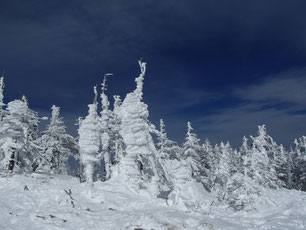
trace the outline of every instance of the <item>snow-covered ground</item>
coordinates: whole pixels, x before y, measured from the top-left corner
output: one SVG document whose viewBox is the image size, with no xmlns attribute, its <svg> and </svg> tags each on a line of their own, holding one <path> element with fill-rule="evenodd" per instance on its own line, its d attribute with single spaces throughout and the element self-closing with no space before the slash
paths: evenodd
<svg viewBox="0 0 306 230">
<path fill-rule="evenodd" d="M 265 195 L 257 205 L 257 211 L 245 213 L 236 213 L 224 210 L 220 207 L 211 207 L 207 210 L 199 211 L 189 211 L 185 207 L 175 206 L 169 206 L 164 199 L 153 199 L 148 193 L 142 192 L 136 193 L 119 181 L 101 182 L 95 182 L 92 195 L 87 191 L 84 183 L 80 184 L 77 178 L 68 176 L 36 174 L 27 175 L 1 175 L 0 180 L 0 229 L 6 230 L 13 229 L 39 230 L 46 229 L 50 230 L 61 229 L 100 229 L 104 230 L 137 229 L 149 230 L 154 229 L 176 230 L 183 229 L 264 229 L 306 229 L 306 193 L 298 191 L 281 189 L 264 191 Z"/>
</svg>

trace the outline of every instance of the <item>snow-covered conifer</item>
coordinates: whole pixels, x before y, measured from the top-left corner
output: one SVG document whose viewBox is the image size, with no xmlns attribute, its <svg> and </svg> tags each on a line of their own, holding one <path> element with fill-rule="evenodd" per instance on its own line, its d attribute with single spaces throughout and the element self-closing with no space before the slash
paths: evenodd
<svg viewBox="0 0 306 230">
<path fill-rule="evenodd" d="M 202 151 L 201 147 L 199 143 L 200 139 L 198 139 L 196 134 L 194 132 L 193 134 L 193 129 L 190 122 L 188 122 L 187 125 L 187 131 L 184 144 L 183 145 L 182 157 L 190 164 L 192 171 L 192 176 L 198 181 L 202 181 L 203 171 L 203 169 L 201 165 L 201 151 Z"/>
<path fill-rule="evenodd" d="M 3 115 L 3 106 L 5 105 L 3 101 L 4 95 L 4 76 L 3 74 L 1 78 L 0 76 L 0 122 L 2 121 Z"/>
<path fill-rule="evenodd" d="M 248 138 L 244 136 L 242 142 L 242 146 L 241 146 L 239 151 L 240 159 L 240 166 L 241 166 L 238 170 L 238 171 L 246 176 L 250 176 L 250 171 L 252 171 L 251 167 L 252 167 L 251 163 L 252 157 L 252 153 L 250 147 L 248 143 Z"/>
<path fill-rule="evenodd" d="M 39 147 L 34 143 L 38 136 L 38 117 L 36 113 L 32 110 L 28 108 L 27 102 L 23 96 L 23 100 L 15 100 L 8 103 L 7 110 L 7 115 L 3 119 L 1 123 L 0 131 L 1 135 L 0 140 L 0 151 L 2 155 L 1 166 L 2 169 L 16 170 L 20 169 L 24 171 L 31 171 L 36 169 L 38 165 L 35 165 L 34 161 L 37 156 L 39 151 Z"/>
<path fill-rule="evenodd" d="M 283 185 L 283 182 L 279 179 L 277 177 L 275 169 L 275 154 L 277 150 L 277 145 L 269 135 L 268 137 L 266 130 L 265 125 L 261 125 L 263 126 L 258 126 L 258 134 L 255 138 L 251 136 L 252 142 L 252 157 L 251 168 L 254 170 L 251 177 L 259 184 L 269 188 L 277 188 Z"/>
<path fill-rule="evenodd" d="M 164 171 L 159 162 L 157 157 L 157 153 L 150 131 L 151 125 L 148 119 L 149 114 L 147 109 L 147 105 L 142 101 L 143 91 L 143 82 L 146 70 L 146 62 L 139 61 L 141 72 L 139 76 L 135 79 L 137 86 L 133 92 L 127 94 L 120 107 L 119 116 L 121 123 L 120 135 L 122 136 L 125 147 L 125 154 L 120 161 L 120 173 L 131 186 L 137 189 L 142 188 L 150 189 L 153 194 L 158 195 L 163 191 L 168 189 L 167 182 Z"/>
<path fill-rule="evenodd" d="M 119 116 L 120 114 L 120 106 L 122 102 L 120 96 L 118 95 L 114 95 L 114 104 L 113 115 L 114 119 L 113 130 L 113 139 L 112 143 L 114 150 L 114 164 L 118 164 L 124 153 L 124 149 L 125 149 L 122 137 L 120 133 L 121 125 L 122 122 L 121 121 Z"/>
<path fill-rule="evenodd" d="M 246 176 L 239 172 L 237 172 L 229 178 L 227 184 L 226 188 L 224 192 L 223 200 L 229 207 L 235 211 L 239 211 L 243 210 L 246 211 L 250 211 L 255 209 L 254 204 L 258 198 L 260 190 L 259 190 L 258 186 L 250 177 Z"/>
<path fill-rule="evenodd" d="M 64 124 L 63 119 L 60 115 L 60 108 L 54 105 L 51 107 L 52 111 L 50 122 L 39 141 L 40 145 L 42 148 L 41 155 L 39 159 L 40 163 L 39 165 L 39 169 L 44 170 L 48 172 L 60 173 L 67 174 L 70 170 L 68 163 L 68 157 L 71 156 L 78 157 L 78 148 L 77 144 L 72 136 L 66 133 L 66 128 Z"/>
<path fill-rule="evenodd" d="M 294 178 L 294 187 L 303 191 L 306 191 L 306 136 L 302 136 L 301 138 L 295 140 L 294 142 L 295 146 L 293 150 L 292 157 L 293 155 L 293 164 L 294 166 L 292 172 L 293 170 Z"/>
<path fill-rule="evenodd" d="M 277 150 L 275 154 L 275 159 L 274 161 L 275 165 L 275 169 L 277 177 L 282 181 L 283 181 L 285 186 L 288 187 L 290 186 L 291 170 L 292 170 L 291 159 L 289 154 L 283 146 L 284 145 L 280 145 Z"/>
<path fill-rule="evenodd" d="M 236 170 L 231 170 L 232 174 L 228 179 L 225 191 L 224 192 L 224 202 L 232 209 L 236 211 L 244 210 L 249 211 L 254 209 L 253 205 L 257 198 L 259 194 L 259 185 L 255 183 L 255 182 L 251 177 L 254 171 L 251 164 L 252 156 L 252 152 L 248 143 L 248 139 L 245 137 L 243 137 L 242 145 L 238 154 L 234 152 L 237 158 L 235 166 L 232 168 L 236 168 Z"/>
<path fill-rule="evenodd" d="M 202 145 L 200 159 L 201 157 L 201 165 L 204 171 L 204 177 L 202 178 L 203 182 L 203 184 L 205 187 L 207 191 L 211 191 L 213 186 L 215 177 L 214 174 L 218 161 L 217 163 L 217 158 L 215 154 L 214 150 L 208 138 L 207 137 Z"/>
<path fill-rule="evenodd" d="M 215 147 L 216 154 L 218 154 L 219 161 L 218 162 L 216 169 L 214 173 L 215 177 L 214 185 L 213 189 L 218 195 L 219 200 L 223 200 L 225 192 L 227 188 L 227 183 L 229 179 L 232 174 L 232 170 L 233 166 L 231 157 L 233 156 L 231 145 L 227 142 L 225 145 L 222 141 L 219 145 Z"/>
<path fill-rule="evenodd" d="M 203 151 L 201 164 L 207 169 L 212 170 L 214 167 L 216 161 L 216 157 L 214 153 L 214 150 L 208 138 L 207 137 L 202 145 L 202 149 Z"/>
<path fill-rule="evenodd" d="M 107 89 L 106 80 L 107 82 L 107 76 L 111 76 L 113 74 L 105 74 L 104 77 L 102 85 L 102 89 L 101 98 L 102 102 L 101 123 L 101 135 L 102 153 L 104 157 L 105 168 L 105 172 L 106 172 L 105 178 L 108 179 L 111 177 L 112 155 L 112 149 L 111 149 L 113 146 L 111 142 L 114 141 L 114 118 L 113 114 L 111 110 L 109 110 L 109 102 L 108 97 L 105 92 Z"/>
<path fill-rule="evenodd" d="M 178 145 L 173 141 L 169 139 L 168 140 L 167 134 L 165 128 L 164 120 L 160 119 L 160 130 L 158 134 L 158 143 L 157 145 L 159 153 L 161 160 L 168 159 L 178 159 L 181 151 Z"/>
<path fill-rule="evenodd" d="M 79 136 L 80 159 L 80 163 L 82 166 L 82 170 L 86 181 L 91 188 L 93 185 L 93 179 L 95 171 L 96 166 L 100 160 L 99 153 L 101 141 L 100 135 L 100 131 L 99 118 L 97 111 L 97 104 L 88 104 L 89 109 L 88 114 L 85 119 L 80 122 L 80 126 L 78 130 Z"/>
</svg>

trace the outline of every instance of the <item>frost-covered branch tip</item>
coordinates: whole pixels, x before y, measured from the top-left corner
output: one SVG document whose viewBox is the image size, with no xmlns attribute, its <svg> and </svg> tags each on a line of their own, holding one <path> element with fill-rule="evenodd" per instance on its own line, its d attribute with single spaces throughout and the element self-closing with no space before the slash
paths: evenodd
<svg viewBox="0 0 306 230">
<path fill-rule="evenodd" d="M 0 79 L 0 121 L 2 121 L 3 115 L 2 106 L 4 106 L 3 100 L 4 96 L 4 85 L 5 87 L 4 80 L 4 73 L 3 71 L 2 76 Z"/>
<path fill-rule="evenodd" d="M 3 72 L 1 77 L 0 78 L 0 90 L 3 90 L 5 85 L 4 84 L 4 72 Z"/>
<path fill-rule="evenodd" d="M 143 84 L 144 77 L 146 72 L 146 62 L 144 62 L 141 60 L 138 61 L 140 68 L 141 72 L 139 76 L 139 78 L 138 76 L 135 80 L 137 84 L 136 92 L 137 90 L 137 92 L 142 94 Z"/>
<path fill-rule="evenodd" d="M 97 89 L 97 85 L 95 85 L 94 88 L 94 99 L 93 104 L 97 104 L 97 98 L 98 94 Z"/>
<path fill-rule="evenodd" d="M 113 74 L 111 73 L 107 73 L 104 75 L 103 82 L 101 85 L 102 85 L 102 94 L 104 94 L 104 93 L 107 89 L 106 80 L 107 82 L 107 77 L 109 76 L 113 76 Z"/>
<path fill-rule="evenodd" d="M 106 73 L 104 76 L 103 82 L 101 84 L 102 88 L 102 92 L 100 96 L 101 96 L 102 102 L 102 108 L 103 110 L 107 110 L 109 105 L 109 103 L 107 95 L 105 93 L 106 89 L 107 91 L 107 86 L 106 81 L 107 83 L 107 77 L 109 76 L 113 76 L 113 74 L 111 73 Z"/>
<path fill-rule="evenodd" d="M 27 105 L 28 105 L 28 101 L 25 95 L 22 96 L 22 101 Z"/>
<path fill-rule="evenodd" d="M 3 95 L 5 85 L 4 82 L 4 72 L 3 72 L 1 77 L 0 80 L 0 106 L 3 106 L 3 102 L 4 94 Z"/>
<path fill-rule="evenodd" d="M 191 133 L 193 129 L 191 125 L 191 122 L 188 121 L 187 124 L 187 130 L 188 128 L 187 133 L 190 134 Z"/>
</svg>

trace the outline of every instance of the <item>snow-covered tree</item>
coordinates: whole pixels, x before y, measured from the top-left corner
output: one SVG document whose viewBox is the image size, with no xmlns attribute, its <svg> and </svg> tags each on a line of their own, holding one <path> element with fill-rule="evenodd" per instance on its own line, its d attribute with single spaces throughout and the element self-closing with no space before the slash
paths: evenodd
<svg viewBox="0 0 306 230">
<path fill-rule="evenodd" d="M 213 170 L 216 160 L 216 156 L 215 156 L 213 147 L 210 142 L 208 138 L 207 137 L 202 145 L 202 151 L 203 151 L 201 163 L 205 168 L 210 170 L 211 171 Z"/>
<path fill-rule="evenodd" d="M 5 87 L 4 81 L 4 77 L 2 74 L 2 77 L 0 79 L 0 122 L 2 121 L 3 115 L 3 106 L 5 105 L 3 101 L 4 95 L 4 85 Z"/>
<path fill-rule="evenodd" d="M 175 157 L 169 157 L 169 154 L 165 154 L 162 160 L 165 170 L 169 175 L 168 177 L 171 183 L 172 191 L 169 196 L 169 203 L 172 204 L 182 205 L 186 207 L 190 210 L 203 209 L 207 207 L 210 194 L 206 191 L 208 190 L 205 185 L 207 177 L 201 163 L 202 146 L 199 145 L 199 140 L 196 135 L 192 130 L 191 124 L 188 121 L 187 128 L 188 128 L 185 142 L 182 149 L 178 149 L 178 154 L 174 155 Z M 160 136 L 159 137 L 159 149 L 167 153 L 167 138 L 163 122 L 161 122 L 161 128 L 160 133 L 165 134 Z M 174 150 L 172 146 L 169 150 L 173 151 Z"/>
<path fill-rule="evenodd" d="M 218 196 L 219 201 L 220 200 L 224 199 L 224 195 L 227 188 L 229 178 L 231 177 L 233 168 L 232 159 L 231 157 L 233 156 L 232 149 L 229 143 L 224 144 L 222 141 L 219 145 L 215 147 L 215 151 L 218 156 L 219 161 L 218 161 L 216 169 L 214 173 L 215 177 L 215 179 L 213 189 Z"/>
<path fill-rule="evenodd" d="M 7 169 L 11 171 L 20 169 L 24 171 L 31 171 L 36 169 L 37 165 L 33 163 L 35 159 L 39 153 L 39 147 L 34 143 L 38 136 L 38 117 L 36 113 L 32 110 L 28 108 L 27 100 L 24 96 L 22 100 L 15 100 L 8 103 L 7 110 L 7 115 L 3 119 L 1 123 L 0 132 L 0 140 L 1 168 L 3 169 Z"/>
<path fill-rule="evenodd" d="M 239 172 L 246 176 L 250 176 L 251 174 L 252 168 L 251 162 L 252 164 L 252 152 L 249 144 L 248 143 L 248 138 L 244 136 L 242 142 L 242 146 L 241 146 L 239 151 L 240 159 L 240 167 L 238 168 L 238 172 Z"/>
<path fill-rule="evenodd" d="M 243 210 L 246 211 L 250 211 L 255 209 L 254 204 L 258 198 L 259 194 L 260 196 L 260 191 L 258 185 L 248 176 L 246 176 L 239 172 L 237 172 L 231 176 L 228 180 L 226 188 L 224 192 L 223 201 L 226 204 L 232 209 L 235 211 L 239 211 Z"/>
<path fill-rule="evenodd" d="M 158 142 L 157 146 L 161 160 L 170 159 L 179 159 L 180 152 L 181 150 L 177 144 L 177 143 L 169 139 L 168 140 L 167 134 L 165 128 L 164 120 L 160 119 L 160 129 L 158 135 Z"/>
<path fill-rule="evenodd" d="M 199 143 L 200 141 L 195 133 L 193 133 L 193 129 L 190 122 L 188 122 L 187 125 L 187 131 L 184 144 L 183 145 L 182 157 L 190 164 L 192 172 L 192 177 L 194 177 L 198 182 L 202 181 L 203 171 L 203 169 L 201 165 L 201 153 L 202 149 Z"/>
<path fill-rule="evenodd" d="M 108 97 L 105 92 L 107 89 L 106 81 L 108 76 L 112 76 L 112 74 L 105 74 L 104 77 L 102 85 L 102 89 L 101 98 L 102 102 L 101 123 L 101 137 L 102 151 L 104 158 L 105 168 L 106 176 L 105 174 L 105 179 L 109 179 L 111 177 L 112 155 L 114 148 L 115 141 L 114 138 L 115 138 L 114 129 L 115 123 L 114 116 L 113 112 L 109 109 L 109 102 Z"/>
<path fill-rule="evenodd" d="M 266 130 L 265 125 L 261 125 L 263 126 L 258 126 L 258 134 L 255 138 L 251 136 L 252 142 L 252 159 L 251 166 L 253 170 L 251 177 L 259 184 L 265 187 L 272 188 L 277 188 L 283 185 L 283 182 L 278 178 L 276 174 L 275 163 L 275 154 L 277 151 L 278 146 L 277 145 L 269 135 L 268 137 Z"/>
<path fill-rule="evenodd" d="M 120 112 L 120 106 L 122 102 L 120 98 L 120 96 L 116 95 L 114 97 L 114 106 L 113 115 L 114 117 L 113 132 L 112 144 L 114 152 L 114 164 L 118 164 L 123 156 L 125 147 L 124 144 L 121 134 L 120 135 L 121 123 L 122 123 L 120 117 L 119 118 Z"/>
<path fill-rule="evenodd" d="M 100 126 L 99 117 L 97 111 L 97 104 L 88 104 L 89 109 L 88 114 L 85 119 L 80 122 L 80 126 L 78 130 L 79 136 L 80 161 L 82 169 L 81 175 L 83 173 L 86 181 L 91 188 L 93 185 L 93 179 L 96 167 L 100 160 L 99 154 L 101 141 L 100 134 Z"/>
<path fill-rule="evenodd" d="M 207 191 L 211 191 L 213 186 L 215 177 L 214 174 L 218 161 L 217 163 L 217 158 L 215 154 L 214 150 L 208 138 L 207 140 L 207 137 L 202 145 L 200 159 L 201 157 L 201 165 L 204 171 L 204 177 L 202 178 L 203 182 L 203 184 L 205 187 Z"/>
<path fill-rule="evenodd" d="M 255 183 L 255 181 L 251 177 L 253 171 L 251 163 L 252 157 L 252 152 L 248 143 L 248 139 L 245 137 L 243 137 L 242 145 L 238 154 L 234 150 L 234 155 L 238 157 L 234 166 L 235 170 L 231 170 L 232 174 L 228 179 L 224 192 L 223 197 L 223 201 L 232 209 L 236 211 L 244 210 L 246 211 L 254 209 L 254 204 L 257 199 L 259 195 L 259 185 Z M 230 160 L 233 162 L 233 159 Z"/>
<path fill-rule="evenodd" d="M 295 140 L 294 142 L 295 146 L 292 153 L 293 161 L 293 171 L 292 169 L 294 176 L 294 187 L 303 191 L 306 191 L 306 136 L 302 136 L 301 138 Z"/>
<path fill-rule="evenodd" d="M 292 163 L 290 154 L 289 154 L 283 146 L 284 145 L 280 145 L 277 150 L 275 154 L 275 159 L 274 161 L 275 165 L 275 169 L 277 177 L 282 181 L 287 188 L 291 187 L 291 179 Z"/>
<path fill-rule="evenodd" d="M 151 124 L 148 120 L 149 113 L 148 112 L 147 105 L 142 101 L 143 93 L 143 82 L 146 70 L 146 62 L 139 61 L 141 72 L 139 76 L 135 79 L 137 86 L 133 92 L 127 94 L 120 107 L 119 117 L 121 124 L 120 134 L 126 147 L 125 150 L 125 154 L 120 161 L 120 173 L 131 186 L 137 189 L 142 188 L 148 188 L 155 195 L 161 194 L 161 192 L 169 189 L 167 185 L 168 183 L 165 177 L 165 174 L 157 158 L 157 152 L 151 134 L 150 135 Z"/>
<path fill-rule="evenodd" d="M 39 165 L 39 169 L 49 172 L 66 174 L 70 172 L 68 161 L 69 156 L 73 156 L 78 159 L 78 148 L 77 144 L 72 136 L 66 133 L 66 128 L 64 124 L 63 119 L 60 115 L 60 108 L 54 105 L 52 107 L 52 112 L 50 122 L 39 141 L 38 142 L 42 148 L 41 155 L 37 161 L 40 161 Z"/>
</svg>

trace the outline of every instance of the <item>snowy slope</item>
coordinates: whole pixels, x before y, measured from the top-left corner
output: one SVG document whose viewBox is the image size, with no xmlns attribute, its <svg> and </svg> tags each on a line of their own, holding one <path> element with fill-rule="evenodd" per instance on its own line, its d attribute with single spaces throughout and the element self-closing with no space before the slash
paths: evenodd
<svg viewBox="0 0 306 230">
<path fill-rule="evenodd" d="M 104 230 L 119 229 L 163 229 L 167 230 L 188 229 L 306 229 L 306 193 L 286 189 L 264 191 L 265 198 L 260 199 L 256 207 L 257 211 L 249 213 L 234 213 L 221 207 L 211 207 L 207 210 L 195 212 L 179 206 L 169 206 L 164 199 L 154 199 L 147 193 L 143 192 L 135 193 L 118 180 L 106 182 L 95 182 L 93 194 L 86 191 L 85 184 L 80 184 L 77 178 L 67 176 L 36 174 L 14 176 L 1 175 L 0 180 L 0 229 L 25 229 L 29 230 L 42 229 L 100 229 Z"/>
</svg>

